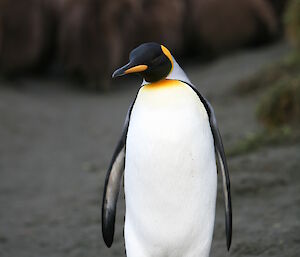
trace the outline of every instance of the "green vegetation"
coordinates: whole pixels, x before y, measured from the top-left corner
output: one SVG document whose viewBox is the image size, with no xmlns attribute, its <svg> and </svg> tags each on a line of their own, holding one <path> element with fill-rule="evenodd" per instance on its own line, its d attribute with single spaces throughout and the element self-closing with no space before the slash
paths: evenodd
<svg viewBox="0 0 300 257">
<path fill-rule="evenodd" d="M 300 122 L 300 71 L 299 74 L 294 76 L 286 77 L 280 79 L 273 86 L 269 88 L 262 98 L 258 105 L 257 110 L 257 117 L 264 125 L 270 129 L 285 125 L 295 126 L 299 126 Z"/>
<path fill-rule="evenodd" d="M 227 153 L 231 156 L 248 153 L 256 150 L 261 147 L 265 146 L 296 143 L 300 142 L 300 56 L 296 51 L 280 62 L 262 71 L 256 76 L 244 81 L 235 88 L 237 93 L 241 96 L 245 96 L 251 93 L 261 94 L 256 111 L 256 115 L 259 121 L 263 123 L 265 129 L 259 132 L 250 134 L 233 146 Z"/>
<path fill-rule="evenodd" d="M 270 130 L 265 129 L 265 130 L 255 133 L 250 133 L 243 139 L 238 142 L 233 146 L 226 151 L 227 155 L 232 157 L 238 155 L 250 153 L 262 147 L 266 146 L 287 145 L 296 143 L 300 143 L 300 129 L 294 128 L 287 126 L 282 127 Z"/>
<path fill-rule="evenodd" d="M 284 20 L 285 25 L 286 29 L 286 34 L 288 38 L 288 39 L 298 52 L 299 50 L 300 52 L 300 0 L 291 0 L 288 5 L 285 13 Z"/>
<path fill-rule="evenodd" d="M 246 96 L 250 94 L 262 95 L 257 106 L 256 115 L 258 119 L 266 128 L 262 131 L 248 135 L 230 149 L 227 153 L 231 156 L 248 153 L 266 145 L 289 144 L 300 142 L 300 0 L 291 0 L 288 6 L 284 18 L 286 29 L 287 38 L 294 48 L 291 54 L 281 61 L 263 70 L 255 76 L 239 83 L 233 90 L 241 96 Z"/>
<path fill-rule="evenodd" d="M 257 92 L 261 93 L 261 90 L 267 89 L 271 87 L 280 80 L 284 80 L 286 81 L 290 78 L 296 76 L 300 73 L 300 55 L 297 51 L 293 51 L 293 52 L 281 61 L 270 66 L 269 66 L 254 76 L 243 80 L 234 87 L 234 93 L 235 93 L 241 96 L 247 96 L 248 94 L 257 93 Z"/>
</svg>

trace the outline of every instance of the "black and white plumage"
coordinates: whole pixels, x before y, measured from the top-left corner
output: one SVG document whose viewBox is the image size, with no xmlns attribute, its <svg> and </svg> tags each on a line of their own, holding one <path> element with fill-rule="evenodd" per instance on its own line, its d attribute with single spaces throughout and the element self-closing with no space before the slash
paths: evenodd
<svg viewBox="0 0 300 257">
<path fill-rule="evenodd" d="M 231 244 L 232 218 L 229 176 L 224 149 L 213 109 L 209 102 L 197 91 L 170 53 L 165 47 L 155 43 L 148 43 L 140 46 L 131 52 L 129 63 L 115 72 L 113 77 L 131 73 L 138 73 L 142 75 L 144 80 L 136 97 L 128 111 L 121 138 L 117 146 L 107 173 L 104 190 L 102 213 L 102 230 L 105 243 L 110 247 L 113 242 L 116 204 L 125 167 L 124 179 L 126 206 L 125 231 L 125 244 L 128 257 L 167 256 L 209 256 L 214 224 L 217 185 L 216 172 L 216 158 L 223 178 L 223 187 L 225 203 L 225 217 L 227 244 L 228 250 Z"/>
</svg>

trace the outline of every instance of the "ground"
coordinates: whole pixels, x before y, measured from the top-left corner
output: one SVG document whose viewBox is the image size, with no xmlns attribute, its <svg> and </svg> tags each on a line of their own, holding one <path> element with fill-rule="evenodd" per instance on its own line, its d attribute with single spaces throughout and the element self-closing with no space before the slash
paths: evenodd
<svg viewBox="0 0 300 257">
<path fill-rule="evenodd" d="M 138 89 L 138 80 L 118 80 L 113 91 L 103 94 L 83 91 L 73 87 L 70 83 L 52 79 L 23 79 L 12 82 L 0 81 L 0 255 L 5 257 L 62 256 L 125 256 L 123 234 L 124 212 L 124 200 L 122 194 L 119 201 L 115 240 L 111 249 L 106 248 L 101 235 L 101 201 L 105 174 L 114 148 L 121 132 L 123 121 L 129 105 Z M 300 145 L 296 143 L 291 145 L 261 148 L 255 152 L 245 155 L 239 155 L 228 158 L 232 187 L 233 223 L 233 237 L 231 250 L 227 254 L 224 227 L 224 214 L 221 190 L 218 195 L 215 230 L 211 256 L 218 257 L 228 256 L 245 257 L 255 256 L 290 257 L 300 256 L 300 165 L 299 161 Z M 257 95 L 242 98 L 233 93 L 234 84 L 259 71 L 262 67 L 278 60 L 290 50 L 285 43 L 278 43 L 274 45 L 254 50 L 241 51 L 205 65 L 189 64 L 185 69 L 191 80 L 210 101 L 215 109 L 226 150 L 250 132 L 255 132 L 261 128 L 256 120 L 254 111 L 257 103 Z"/>
</svg>

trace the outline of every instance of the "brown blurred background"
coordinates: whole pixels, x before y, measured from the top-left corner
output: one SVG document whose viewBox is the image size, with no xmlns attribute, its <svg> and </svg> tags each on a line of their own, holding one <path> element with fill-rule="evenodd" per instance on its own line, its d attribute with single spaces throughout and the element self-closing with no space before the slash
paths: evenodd
<svg viewBox="0 0 300 257">
<path fill-rule="evenodd" d="M 180 0 L 156 0 L 150 1 L 140 0 L 0 0 L 0 71 L 4 77 L 13 77 L 28 74 L 58 73 L 68 76 L 72 76 L 97 88 L 106 89 L 110 87 L 109 78 L 112 71 L 127 60 L 129 51 L 139 44 L 148 41 L 153 41 L 162 43 L 171 49 L 175 56 L 181 57 L 189 57 L 201 61 L 231 50 L 247 46 L 256 46 L 276 40 L 282 35 L 282 17 L 287 1 L 283 0 L 230 0 L 226 1 L 214 0 L 190 0 L 186 1 Z"/>
<path fill-rule="evenodd" d="M 154 41 L 167 46 L 199 90 L 214 106 L 228 159 L 232 188 L 233 218 L 233 239 L 230 253 L 226 251 L 222 191 L 218 192 L 216 219 L 211 256 L 218 257 L 230 256 L 241 257 L 300 257 L 300 57 L 300 0 L 159 0 L 0 0 L 0 257 L 63 256 L 101 256 L 110 257 L 125 256 L 123 230 L 125 204 L 122 194 L 119 201 L 115 240 L 111 249 L 106 248 L 101 235 L 101 203 L 105 174 L 114 148 L 120 135 L 127 109 L 136 94 L 141 81 L 135 77 L 118 79 L 113 84 L 111 77 L 112 71 L 127 62 L 129 52 L 140 43 Z"/>
</svg>

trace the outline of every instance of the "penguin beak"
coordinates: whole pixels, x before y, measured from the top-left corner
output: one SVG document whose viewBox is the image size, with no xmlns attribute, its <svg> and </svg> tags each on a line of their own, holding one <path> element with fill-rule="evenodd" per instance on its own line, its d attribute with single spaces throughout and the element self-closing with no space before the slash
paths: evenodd
<svg viewBox="0 0 300 257">
<path fill-rule="evenodd" d="M 137 65 L 131 62 L 129 62 L 129 63 L 122 67 L 118 69 L 112 74 L 112 78 L 118 77 L 127 74 L 132 73 L 136 73 L 144 71 L 148 69 L 148 66 L 143 64 L 139 64 Z"/>
</svg>

